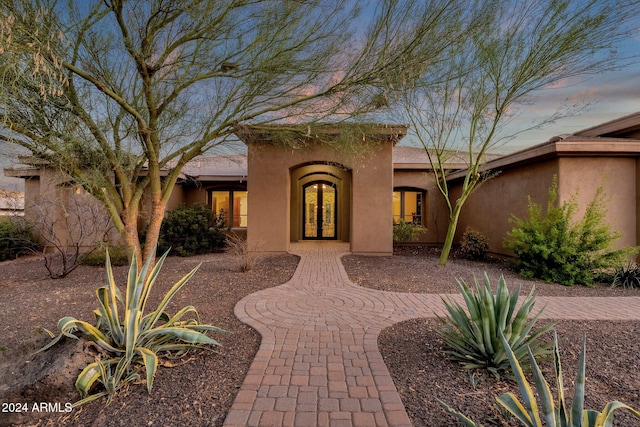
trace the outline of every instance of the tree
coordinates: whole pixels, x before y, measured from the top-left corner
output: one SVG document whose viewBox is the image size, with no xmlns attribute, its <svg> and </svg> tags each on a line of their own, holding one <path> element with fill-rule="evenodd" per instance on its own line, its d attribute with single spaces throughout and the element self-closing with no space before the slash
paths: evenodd
<svg viewBox="0 0 640 427">
<path fill-rule="evenodd" d="M 443 43 L 426 43 L 432 36 L 438 17 L 454 13 L 462 6 L 446 1 L 386 0 L 375 4 L 375 11 L 361 8 L 360 2 L 345 0 L 281 1 L 241 0 L 212 1 L 158 0 L 145 2 L 121 0 L 66 1 L 66 7 L 56 0 L 0 0 L 0 34 L 3 44 L 0 54 L 0 75 L 5 83 L 0 88 L 0 111 L 6 129 L 0 139 L 18 144 L 70 176 L 78 184 L 104 204 L 131 251 L 146 258 L 154 252 L 167 201 L 185 163 L 229 139 L 240 124 L 252 124 L 345 118 L 381 107 L 383 75 L 411 68 L 427 48 L 432 56 Z M 140 230 L 142 198 L 146 197 L 151 208 Z M 400 24 L 419 13 L 424 17 L 411 27 Z"/>
<path fill-rule="evenodd" d="M 468 10 L 456 24 L 464 26 L 466 37 L 450 45 L 436 63 L 429 66 L 424 73 L 414 76 L 404 73 L 402 88 L 400 102 L 417 139 L 425 149 L 434 172 L 435 184 L 447 204 L 449 225 L 439 263 L 445 266 L 452 245 L 462 207 L 471 193 L 492 174 L 482 169 L 488 150 L 509 139 L 501 131 L 505 124 L 521 113 L 537 91 L 580 76 L 605 72 L 621 65 L 621 55 L 615 48 L 632 33 L 639 10 L 639 2 L 586 0 L 582 1 L 556 0 L 498 1 L 486 0 L 469 4 Z M 461 185 L 461 195 L 453 201 L 448 180 L 447 158 L 466 155 L 468 166 Z M 537 128 L 573 112 L 570 105 L 532 127 Z"/>
</svg>

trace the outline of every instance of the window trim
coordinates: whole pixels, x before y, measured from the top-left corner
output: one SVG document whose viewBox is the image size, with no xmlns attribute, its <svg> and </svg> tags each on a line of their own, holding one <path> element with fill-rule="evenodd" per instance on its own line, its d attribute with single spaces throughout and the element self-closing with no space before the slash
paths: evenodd
<svg viewBox="0 0 640 427">
<path fill-rule="evenodd" d="M 414 218 L 410 223 L 420 226 L 425 227 L 426 205 L 427 195 L 427 191 L 423 189 L 408 187 L 398 187 L 394 188 L 392 193 L 400 193 L 400 220 L 402 220 L 409 214 L 405 213 L 405 198 L 407 192 L 418 193 L 420 196 L 419 206 L 420 212 L 415 215 L 420 218 L 417 223 Z M 395 213 L 392 215 L 393 223 L 396 224 L 396 215 Z"/>
<path fill-rule="evenodd" d="M 237 188 L 230 188 L 227 187 L 223 188 L 211 188 L 207 190 L 208 196 L 208 204 L 214 215 L 217 217 L 218 213 L 215 211 L 213 211 L 213 193 L 217 192 L 222 193 L 227 193 L 230 202 L 228 203 L 230 211 L 226 212 L 227 218 L 227 224 L 224 228 L 228 230 L 237 229 L 247 229 L 247 226 L 233 226 L 233 221 L 229 221 L 229 219 L 234 217 L 234 196 L 236 192 L 241 192 L 247 194 L 247 203 L 248 201 L 248 193 L 247 189 Z M 247 218 L 248 218 L 248 215 L 243 215 Z M 239 217 L 243 217 L 240 213 Z"/>
</svg>

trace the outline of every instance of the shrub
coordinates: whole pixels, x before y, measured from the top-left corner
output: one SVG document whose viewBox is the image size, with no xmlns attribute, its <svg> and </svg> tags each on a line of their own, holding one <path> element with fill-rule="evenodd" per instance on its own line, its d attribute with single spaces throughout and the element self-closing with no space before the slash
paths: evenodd
<svg viewBox="0 0 640 427">
<path fill-rule="evenodd" d="M 614 410 L 625 409 L 631 412 L 636 418 L 640 419 L 640 412 L 618 401 L 613 401 L 606 404 L 602 412 L 584 409 L 585 383 L 585 371 L 586 337 L 584 341 L 579 360 L 573 400 L 570 407 L 566 407 L 561 362 L 559 355 L 557 334 L 554 334 L 554 362 L 558 396 L 554 399 L 548 384 L 537 364 L 534 356 L 529 350 L 529 358 L 533 371 L 538 400 L 526 378 L 520 365 L 504 336 L 502 339 L 523 400 L 521 403 L 513 393 L 506 393 L 497 398 L 498 403 L 524 425 L 530 427 L 543 427 L 542 418 L 547 426 L 570 427 L 608 427 L 613 424 Z M 468 427 L 479 427 L 481 426 L 441 401 L 445 408 Z M 558 401 L 558 408 L 555 407 L 554 400 Z M 541 414 L 539 408 L 543 409 Z"/>
<path fill-rule="evenodd" d="M 196 309 L 192 306 L 186 306 L 171 316 L 165 311 L 172 298 L 197 271 L 198 266 L 176 283 L 165 295 L 155 310 L 147 314 L 144 313 L 147 301 L 167 254 L 166 252 L 149 273 L 152 258 L 148 258 L 138 273 L 138 261 L 134 257 L 129 270 L 124 301 L 114 279 L 108 253 L 107 254 L 107 285 L 98 289 L 96 293 L 100 304 L 98 309 L 94 311 L 97 320 L 96 325 L 68 316 L 60 319 L 57 326 L 60 334 L 39 351 L 44 351 L 56 344 L 63 336 L 77 339 L 75 332 L 81 332 L 101 349 L 101 356 L 80 373 L 75 384 L 81 395 L 81 400 L 73 405 L 78 406 L 106 395 L 108 405 L 117 391 L 130 382 L 140 380 L 144 370 L 147 389 L 150 394 L 157 368 L 159 354 L 178 356 L 183 355 L 189 350 L 206 344 L 219 345 L 217 341 L 207 336 L 205 332 L 225 332 L 214 326 L 201 324 Z M 96 383 L 102 384 L 104 390 L 98 391 L 93 390 Z"/>
<path fill-rule="evenodd" d="M 414 242 L 418 240 L 419 234 L 424 230 L 421 226 L 410 223 L 405 222 L 404 220 L 400 220 L 398 224 L 394 224 L 393 229 L 393 239 L 394 243 L 403 243 Z"/>
<path fill-rule="evenodd" d="M 462 236 L 461 247 L 461 252 L 472 259 L 476 260 L 480 260 L 484 259 L 489 249 L 489 245 L 486 237 L 480 232 L 468 226 Z"/>
<path fill-rule="evenodd" d="M 29 225 L 22 221 L 11 219 L 0 219 L 0 261 L 14 259 L 21 254 L 35 251 L 39 248 L 39 244 L 33 236 L 33 230 Z"/>
<path fill-rule="evenodd" d="M 617 267 L 614 272 L 612 276 L 611 282 L 611 287 L 634 288 L 640 288 L 640 267 L 629 262 L 628 264 Z"/>
<path fill-rule="evenodd" d="M 182 205 L 170 213 L 163 222 L 158 243 L 158 251 L 162 253 L 170 249 L 178 256 L 189 256 L 211 252 L 224 247 L 225 237 L 221 230 L 220 224 L 209 207 L 203 204 L 195 204 L 189 207 Z"/>
<path fill-rule="evenodd" d="M 505 242 L 505 247 L 512 250 L 520 259 L 515 268 L 525 278 L 539 278 L 546 281 L 568 285 L 580 284 L 591 286 L 599 271 L 619 265 L 633 253 L 636 249 L 611 250 L 611 243 L 620 237 L 620 233 L 613 233 L 605 221 L 606 209 L 602 186 L 598 188 L 595 197 L 587 206 L 582 219 L 573 221 L 577 209 L 576 194 L 568 201 L 559 206 L 556 204 L 558 186 L 556 177 L 549 189 L 546 212 L 529 198 L 528 219 L 522 219 L 512 216 L 510 221 L 516 225 L 508 234 L 510 239 Z"/>
<path fill-rule="evenodd" d="M 543 327 L 534 332 L 532 330 L 542 311 L 528 319 L 535 303 L 534 290 L 533 288 L 516 312 L 516 307 L 520 293 L 520 287 L 513 293 L 508 291 L 504 277 L 500 277 L 495 295 L 493 294 L 489 278 L 485 273 L 483 286 L 474 277 L 475 293 L 460 279 L 458 283 L 466 305 L 466 309 L 456 302 L 442 298 L 449 316 L 440 319 L 444 326 L 438 333 L 443 338 L 445 345 L 451 349 L 446 351 L 454 361 L 462 363 L 466 369 L 484 368 L 497 375 L 510 368 L 506 350 L 501 339 L 501 334 L 505 335 L 516 356 L 519 361 L 526 362 L 527 348 L 531 348 L 536 357 L 550 354 L 550 344 L 542 344 L 540 337 L 552 328 L 553 323 Z"/>
<path fill-rule="evenodd" d="M 247 272 L 252 270 L 256 265 L 258 258 L 255 251 L 250 251 L 246 239 L 234 233 L 232 233 L 226 236 L 226 251 L 230 254 L 236 257 L 238 268 L 241 272 Z"/>
<path fill-rule="evenodd" d="M 123 266 L 128 265 L 128 256 L 126 247 L 122 246 L 109 246 L 104 244 L 95 250 L 81 257 L 81 264 L 91 266 L 102 266 L 106 264 L 107 251 L 109 255 L 111 266 Z"/>
</svg>

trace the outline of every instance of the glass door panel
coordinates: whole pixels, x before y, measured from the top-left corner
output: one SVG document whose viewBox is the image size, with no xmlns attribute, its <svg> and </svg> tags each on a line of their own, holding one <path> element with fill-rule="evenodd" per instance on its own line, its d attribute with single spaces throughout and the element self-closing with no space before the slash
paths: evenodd
<svg viewBox="0 0 640 427">
<path fill-rule="evenodd" d="M 335 195 L 336 191 L 335 188 L 321 183 L 322 199 L 322 216 L 323 214 L 321 229 L 322 227 L 322 238 L 335 238 Z"/>
<path fill-rule="evenodd" d="M 304 187 L 304 239 L 336 239 L 336 189 L 328 183 L 322 182 L 315 182 Z"/>
</svg>

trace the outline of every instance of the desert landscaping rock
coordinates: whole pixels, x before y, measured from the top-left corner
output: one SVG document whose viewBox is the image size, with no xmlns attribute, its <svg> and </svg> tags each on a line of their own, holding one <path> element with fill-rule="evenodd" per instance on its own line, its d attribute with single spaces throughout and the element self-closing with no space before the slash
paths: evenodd
<svg viewBox="0 0 640 427">
<path fill-rule="evenodd" d="M 613 296 L 593 302 L 604 309 L 597 314 L 608 319 L 633 316 L 634 320 L 619 322 L 590 320 L 560 321 L 558 325 L 569 391 L 580 342 L 574 339 L 586 331 L 590 338 L 587 351 L 587 406 L 602 409 L 601 402 L 617 399 L 636 407 L 640 406 L 638 369 L 639 303 L 638 292 L 607 289 L 568 288 L 515 278 L 502 263 L 482 263 L 453 259 L 445 268 L 437 268 L 434 254 L 381 257 L 340 256 L 348 253 L 348 245 L 322 242 L 291 245 L 302 258 L 294 275 L 298 257 L 291 255 L 263 257 L 251 273 L 238 273 L 227 254 L 213 254 L 190 259 L 170 258 L 165 265 L 156 297 L 199 262 L 203 262 L 201 269 L 172 304 L 172 309 L 193 303 L 199 311 L 201 320 L 233 331 L 217 337 L 224 345 L 220 350 L 195 352 L 160 369 L 151 396 L 141 384 L 134 384 L 118 394 L 109 407 L 98 401 L 68 413 L 31 414 L 25 425 L 117 426 L 136 425 L 143 419 L 145 425 L 222 425 L 226 418 L 226 425 L 457 425 L 435 401 L 434 396 L 474 416 L 485 425 L 510 425 L 493 404 L 495 395 L 511 388 L 512 384 L 478 372 L 471 381 L 469 373 L 447 360 L 435 331 L 434 311 L 442 314 L 440 294 L 456 294 L 454 277 L 469 279 L 486 271 L 494 279 L 504 273 L 508 284 L 536 285 L 551 313 L 570 314 L 570 304 L 546 296 Z M 89 320 L 97 302 L 94 293 L 103 281 L 104 269 L 83 267 L 66 279 L 57 281 L 45 280 L 34 258 L 0 263 L 0 335 L 3 345 L 0 364 L 21 363 L 15 349 L 35 349 L 42 344 L 39 326 L 54 330 L 58 318 L 68 314 Z M 588 307 L 590 298 L 580 298 L 580 313 L 597 313 Z M 260 332 L 240 322 L 233 314 L 235 303 L 237 314 Z M 123 283 L 126 268 L 117 270 L 118 283 Z M 621 416 L 622 425 L 636 425 L 633 420 Z M 72 383 L 66 391 L 77 399 Z M 380 292 L 376 287 L 401 292 Z M 613 308 L 606 308 L 605 302 L 613 302 Z"/>
</svg>

